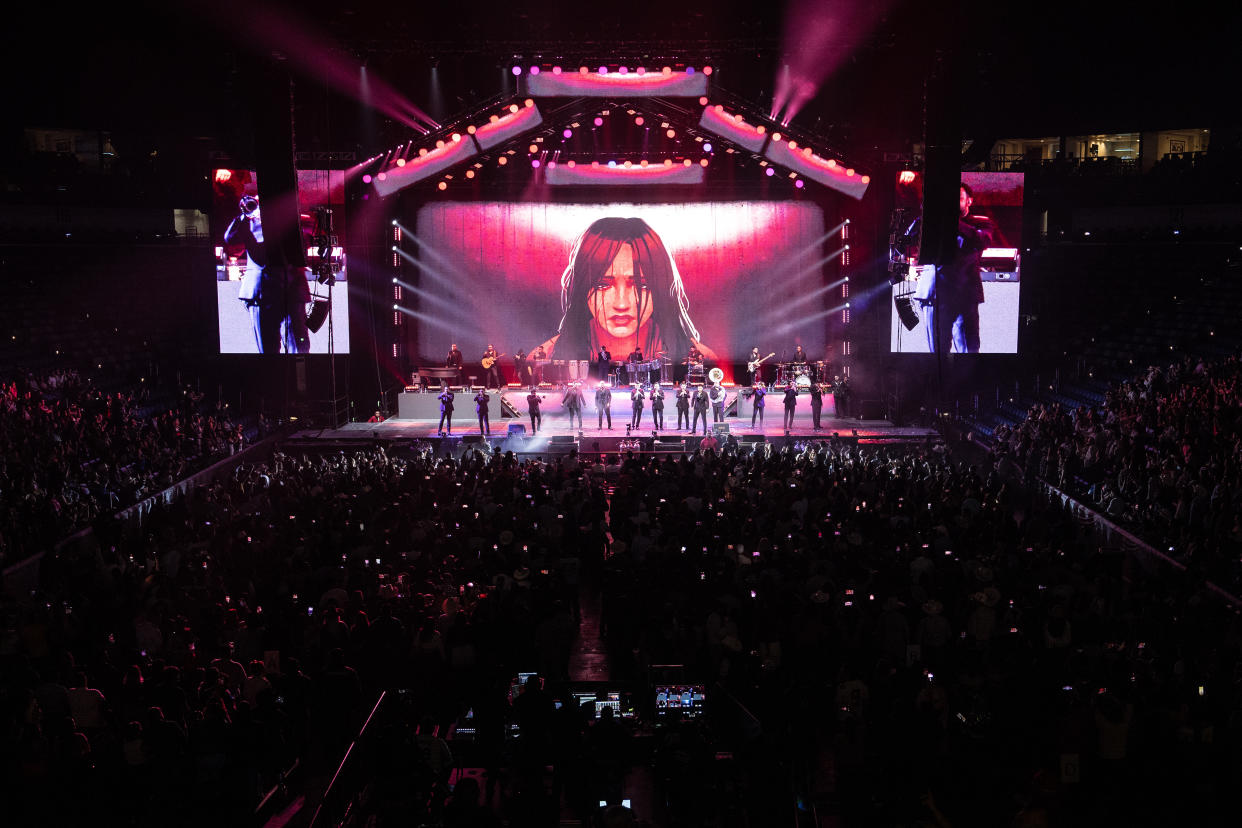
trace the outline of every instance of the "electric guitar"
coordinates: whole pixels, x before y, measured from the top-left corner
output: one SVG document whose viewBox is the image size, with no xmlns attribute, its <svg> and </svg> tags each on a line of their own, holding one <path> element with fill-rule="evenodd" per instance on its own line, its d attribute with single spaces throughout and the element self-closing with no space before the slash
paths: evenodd
<svg viewBox="0 0 1242 828">
<path fill-rule="evenodd" d="M 747 365 L 748 372 L 753 373 L 755 372 L 758 366 L 776 354 L 773 352 L 760 359 L 748 362 Z"/>
<path fill-rule="evenodd" d="M 500 357 L 506 355 L 502 353 L 494 357 L 491 356 L 485 357 L 481 360 L 481 364 L 484 369 L 490 369 Z"/>
</svg>

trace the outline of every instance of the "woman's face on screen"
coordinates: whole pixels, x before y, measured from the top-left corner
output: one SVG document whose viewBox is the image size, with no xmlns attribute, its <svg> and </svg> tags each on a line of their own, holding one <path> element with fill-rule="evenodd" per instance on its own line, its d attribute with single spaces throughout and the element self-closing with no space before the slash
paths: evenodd
<svg viewBox="0 0 1242 828">
<path fill-rule="evenodd" d="M 634 336 L 642 326 L 648 323 L 652 314 L 652 305 L 642 278 L 635 273 L 635 266 L 631 245 L 623 244 L 612 263 L 588 294 L 588 305 L 595 323 L 612 338 L 625 338 Z"/>
</svg>

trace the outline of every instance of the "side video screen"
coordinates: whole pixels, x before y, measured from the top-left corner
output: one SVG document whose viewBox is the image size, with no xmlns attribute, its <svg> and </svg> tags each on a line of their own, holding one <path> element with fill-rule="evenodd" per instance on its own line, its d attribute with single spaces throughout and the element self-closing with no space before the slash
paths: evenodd
<svg viewBox="0 0 1242 828">
<path fill-rule="evenodd" d="M 1021 254 L 1024 177 L 1021 173 L 961 173 L 956 256 L 939 266 L 920 262 L 923 182 L 921 172 L 903 171 L 898 177 L 889 265 L 892 288 L 890 348 L 893 353 L 1016 353 L 1018 349 L 1019 299 L 1021 287 Z"/>
<path fill-rule="evenodd" d="M 212 229 L 216 279 L 220 354 L 346 354 L 349 349 L 348 281 L 344 240 L 341 233 L 344 199 L 344 171 L 299 171 L 297 196 L 300 231 L 306 264 L 286 265 L 265 242 L 262 211 L 255 172 L 248 170 L 218 169 L 213 171 Z"/>
</svg>

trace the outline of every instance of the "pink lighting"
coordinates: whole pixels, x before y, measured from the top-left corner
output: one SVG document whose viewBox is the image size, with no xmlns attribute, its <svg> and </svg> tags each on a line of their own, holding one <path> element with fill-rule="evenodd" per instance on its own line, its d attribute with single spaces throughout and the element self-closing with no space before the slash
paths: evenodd
<svg viewBox="0 0 1242 828">
<path fill-rule="evenodd" d="M 510 107 L 510 113 L 501 118 L 494 116 L 490 123 L 480 127 L 477 131 L 475 138 L 482 149 L 487 150 L 539 126 L 543 121 L 538 108 L 534 106 L 519 110 L 515 104 Z"/>
<path fill-rule="evenodd" d="M 532 168 L 538 168 L 542 165 L 539 159 L 532 159 L 531 164 Z"/>
<path fill-rule="evenodd" d="M 689 74 L 670 72 L 666 74 L 626 69 L 623 73 L 620 67 L 612 71 L 601 66 L 593 72 L 580 70 L 578 76 L 556 75 L 546 72 L 536 76 L 527 76 L 527 94 L 538 97 L 610 97 L 621 94 L 631 97 L 684 97 L 696 99 L 707 94 L 707 80 L 701 73 Z"/>
<path fill-rule="evenodd" d="M 573 134 L 572 129 L 567 128 L 562 132 L 563 138 L 567 139 L 571 138 Z"/>
<path fill-rule="evenodd" d="M 529 73 L 532 75 L 538 75 L 540 72 L 540 67 L 536 65 L 530 68 Z"/>
<path fill-rule="evenodd" d="M 666 132 L 666 136 L 670 139 L 675 137 L 676 133 L 675 130 L 670 128 Z"/>
<path fill-rule="evenodd" d="M 898 178 L 900 184 L 907 185 L 912 184 L 916 179 L 916 175 L 915 171 L 905 170 L 900 172 Z"/>
<path fill-rule="evenodd" d="M 764 154 L 767 160 L 815 181 L 855 199 L 862 199 L 868 187 L 869 179 L 859 175 L 853 168 L 848 169 L 833 159 L 826 159 L 812 153 L 808 154 L 787 143 L 772 142 L 767 148 Z"/>
<path fill-rule="evenodd" d="M 385 172 L 380 172 L 376 177 L 377 181 L 381 182 L 386 180 L 387 176 Z"/>
<path fill-rule="evenodd" d="M 713 73 L 713 68 L 709 65 L 703 67 L 703 74 L 709 76 Z"/>
<path fill-rule="evenodd" d="M 705 168 L 709 165 L 709 161 L 707 158 L 703 158 L 699 162 L 701 166 Z"/>
<path fill-rule="evenodd" d="M 598 70 L 598 74 L 602 75 L 606 75 L 608 70 L 606 66 L 600 66 Z"/>
<path fill-rule="evenodd" d="M 639 116 L 635 118 L 635 124 L 641 127 L 644 123 L 644 118 L 641 116 Z"/>
<path fill-rule="evenodd" d="M 363 174 L 362 180 L 364 184 L 369 184 L 372 180 L 372 176 L 369 174 Z"/>
<path fill-rule="evenodd" d="M 770 177 L 774 176 L 775 172 L 774 168 L 768 167 L 765 171 L 766 176 Z"/>
<path fill-rule="evenodd" d="M 701 184 L 704 178 L 704 171 L 698 167 L 667 164 L 648 164 L 644 166 L 627 161 L 624 165 L 610 166 L 593 164 L 589 167 L 583 165 L 571 168 L 567 165 L 549 166 L 545 173 L 545 179 L 549 185 L 558 186 L 589 185 L 660 185 L 681 184 L 692 185 Z"/>
<path fill-rule="evenodd" d="M 512 67 L 512 74 L 516 76 L 520 76 L 522 72 L 521 67 L 516 65 Z"/>
<path fill-rule="evenodd" d="M 727 139 L 744 148 L 753 152 L 760 151 L 765 141 L 765 135 L 758 132 L 756 128 L 745 123 L 741 116 L 727 113 L 721 105 L 703 109 L 699 124 L 703 130 Z"/>
<path fill-rule="evenodd" d="M 640 66 L 636 68 L 637 75 L 641 76 L 645 75 L 646 71 L 645 67 Z"/>
<path fill-rule="evenodd" d="M 705 107 L 708 103 L 708 98 L 705 96 L 703 96 L 699 98 L 699 104 Z"/>
<path fill-rule="evenodd" d="M 557 76 L 562 75 L 562 69 L 559 65 L 552 67 L 552 73 Z"/>
<path fill-rule="evenodd" d="M 800 189 L 804 187 L 804 181 L 800 179 L 794 181 L 795 187 Z"/>
<path fill-rule="evenodd" d="M 625 66 L 621 66 L 618 70 L 618 74 L 624 75 L 628 74 L 628 68 Z"/>
<path fill-rule="evenodd" d="M 594 125 L 597 127 L 602 126 L 603 122 L 603 118 L 598 116 L 594 118 Z"/>
</svg>

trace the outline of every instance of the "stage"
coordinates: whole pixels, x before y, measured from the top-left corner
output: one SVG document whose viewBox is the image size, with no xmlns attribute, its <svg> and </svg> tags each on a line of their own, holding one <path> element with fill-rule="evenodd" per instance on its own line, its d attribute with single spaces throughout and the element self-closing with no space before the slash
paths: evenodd
<svg viewBox="0 0 1242 828">
<path fill-rule="evenodd" d="M 561 391 L 541 388 L 543 419 L 539 431 L 532 435 L 525 390 L 507 388 L 503 395 L 507 406 L 520 412 L 520 417 L 491 417 L 488 442 L 497 448 L 523 454 L 564 454 L 575 448 L 582 454 L 614 453 L 628 450 L 678 453 L 697 450 L 704 435 L 701 420 L 696 434 L 678 429 L 674 395 L 666 391 L 664 428 L 654 433 L 649 401 L 644 409 L 639 427 L 628 432 L 632 411 L 628 388 L 613 389 L 611 430 L 605 417 L 601 427 L 592 390 L 583 409 L 582 427 L 571 426 L 568 414 L 561 404 Z M 861 444 L 908 444 L 940 439 L 935 430 L 923 427 L 895 426 L 890 421 L 829 416 L 832 409 L 826 397 L 820 430 L 814 428 L 808 394 L 802 394 L 788 435 L 783 426 L 782 393 L 769 394 L 763 422 L 752 426 L 750 416 L 726 416 L 721 425 L 743 444 L 801 442 L 835 438 Z M 437 432 L 438 419 L 393 417 L 378 423 L 350 423 L 338 429 L 308 430 L 296 433 L 285 442 L 289 448 L 322 449 L 381 444 L 409 445 L 414 442 L 442 445 L 446 451 L 478 444 L 482 439 L 474 411 L 473 392 L 456 393 L 452 432 L 442 435 Z M 731 410 L 736 391 L 729 389 L 727 410 Z M 716 430 L 709 422 L 708 431 Z"/>
</svg>

